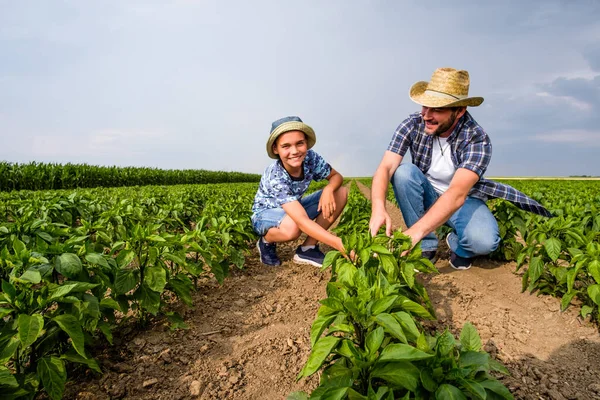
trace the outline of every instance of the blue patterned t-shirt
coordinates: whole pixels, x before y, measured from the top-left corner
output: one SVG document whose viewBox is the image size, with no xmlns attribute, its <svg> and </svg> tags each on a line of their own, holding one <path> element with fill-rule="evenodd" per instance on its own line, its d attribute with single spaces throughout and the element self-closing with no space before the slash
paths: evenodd
<svg viewBox="0 0 600 400">
<path fill-rule="evenodd" d="M 261 178 L 258 190 L 254 200 L 252 210 L 255 214 L 268 209 L 278 208 L 287 203 L 300 200 L 308 188 L 311 181 L 320 181 L 327 178 L 331 173 L 331 166 L 317 153 L 309 149 L 303 162 L 304 177 L 299 180 L 293 179 L 285 169 L 280 160 L 276 161 L 267 167 Z"/>
</svg>

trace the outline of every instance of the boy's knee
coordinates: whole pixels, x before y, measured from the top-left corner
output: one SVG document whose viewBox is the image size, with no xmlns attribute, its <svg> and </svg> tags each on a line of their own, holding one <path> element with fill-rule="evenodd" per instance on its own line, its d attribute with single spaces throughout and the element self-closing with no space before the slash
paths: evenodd
<svg viewBox="0 0 600 400">
<path fill-rule="evenodd" d="M 296 228 L 291 228 L 286 231 L 285 233 L 286 239 L 285 241 L 291 241 L 295 240 L 299 238 L 301 234 L 301 232 L 298 227 L 294 227 Z"/>
</svg>

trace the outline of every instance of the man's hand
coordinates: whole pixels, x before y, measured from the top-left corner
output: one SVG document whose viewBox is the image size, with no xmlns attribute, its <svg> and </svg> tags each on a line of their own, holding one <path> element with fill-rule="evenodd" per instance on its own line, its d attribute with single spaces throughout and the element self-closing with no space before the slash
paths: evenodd
<svg viewBox="0 0 600 400">
<path fill-rule="evenodd" d="M 369 228 L 372 236 L 376 236 L 381 226 L 385 224 L 386 230 L 386 234 L 389 238 L 391 235 L 392 227 L 392 223 L 391 218 L 385 209 L 381 209 L 376 211 L 372 211 L 371 218 L 369 224 Z"/>
<path fill-rule="evenodd" d="M 336 209 L 335 197 L 332 189 L 326 186 L 322 191 L 318 206 L 318 211 L 321 211 L 326 219 L 328 219 L 332 216 Z"/>
<path fill-rule="evenodd" d="M 411 228 L 410 228 L 403 232 L 402 233 L 410 237 L 411 239 L 411 248 L 403 252 L 402 256 L 407 256 L 405 255 L 409 254 L 412 249 L 424 236 L 425 235 L 420 234 L 413 229 Z"/>
</svg>

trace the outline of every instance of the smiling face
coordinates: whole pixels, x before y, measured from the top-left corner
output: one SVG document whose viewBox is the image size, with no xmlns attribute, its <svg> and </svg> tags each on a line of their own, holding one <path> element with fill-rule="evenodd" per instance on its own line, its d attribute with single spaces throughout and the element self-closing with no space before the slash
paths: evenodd
<svg viewBox="0 0 600 400">
<path fill-rule="evenodd" d="M 292 174 L 295 174 L 301 171 L 302 164 L 306 156 L 308 149 L 308 145 L 306 136 L 304 132 L 295 130 L 297 131 L 289 131 L 280 135 L 273 146 L 273 152 L 278 155 L 284 166 L 287 171 Z"/>
<path fill-rule="evenodd" d="M 452 108 L 431 108 L 423 106 L 422 109 L 421 114 L 425 123 L 425 134 L 443 137 L 449 136 L 456 125 L 459 118 L 463 116 L 466 111 L 466 107 Z"/>
</svg>

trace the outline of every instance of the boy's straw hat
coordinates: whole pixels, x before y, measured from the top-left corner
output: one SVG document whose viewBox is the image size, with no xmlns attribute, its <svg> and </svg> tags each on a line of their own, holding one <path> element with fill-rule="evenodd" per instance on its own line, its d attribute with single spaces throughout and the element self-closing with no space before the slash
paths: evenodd
<svg viewBox="0 0 600 400">
<path fill-rule="evenodd" d="M 484 101 L 483 97 L 468 97 L 469 86 L 470 82 L 468 72 L 464 70 L 458 70 L 451 68 L 438 68 L 434 72 L 429 82 L 421 81 L 416 83 L 411 87 L 409 95 L 412 100 L 420 105 L 432 108 L 472 106 L 478 106 Z"/>
<path fill-rule="evenodd" d="M 272 123 L 272 125 L 269 138 L 266 146 L 267 152 L 270 158 L 277 159 L 278 157 L 273 151 L 273 145 L 278 137 L 282 134 L 291 131 L 300 131 L 306 134 L 307 140 L 307 145 L 308 149 L 312 148 L 316 142 L 316 136 L 313 129 L 307 125 L 297 116 L 290 116 L 279 119 Z"/>
</svg>

